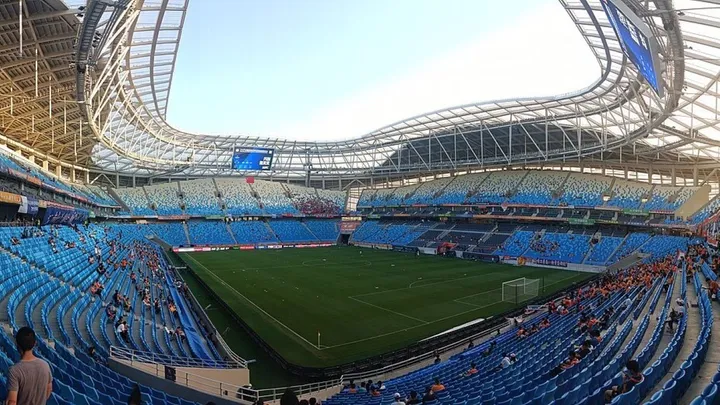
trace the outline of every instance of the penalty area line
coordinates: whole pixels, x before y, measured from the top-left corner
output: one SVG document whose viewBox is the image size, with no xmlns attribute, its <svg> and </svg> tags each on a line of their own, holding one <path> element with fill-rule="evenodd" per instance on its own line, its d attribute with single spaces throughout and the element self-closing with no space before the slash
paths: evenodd
<svg viewBox="0 0 720 405">
<path fill-rule="evenodd" d="M 426 323 L 381 334 L 361 339 L 324 347 L 322 350 L 328 349 L 332 349 L 365 342 L 399 333 L 403 333 L 408 331 L 414 329 L 439 322 L 476 311 L 485 308 L 500 304 L 503 302 L 501 301 L 497 301 L 490 304 L 482 306 L 465 302 L 460 303 L 473 306 L 471 309 L 440 318 L 435 320 L 426 322 Z M 579 272 L 578 273 L 549 284 L 546 284 L 545 287 L 566 281 L 583 275 L 585 273 Z M 456 300 L 461 300 L 467 297 L 461 297 Z M 479 294 L 473 294 L 468 297 L 476 296 Z M 349 298 L 357 300 L 353 297 L 349 297 Z"/>
<path fill-rule="evenodd" d="M 419 322 L 423 324 L 428 324 L 429 322 L 398 312 L 373 304 L 367 302 L 356 298 L 352 296 L 348 296 L 348 298 L 355 301 L 384 311 L 400 316 Z"/>
</svg>

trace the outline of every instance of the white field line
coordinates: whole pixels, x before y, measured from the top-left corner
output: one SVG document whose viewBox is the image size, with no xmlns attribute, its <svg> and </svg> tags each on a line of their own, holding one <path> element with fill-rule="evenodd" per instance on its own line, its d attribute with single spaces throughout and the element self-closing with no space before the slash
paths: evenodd
<svg viewBox="0 0 720 405">
<path fill-rule="evenodd" d="M 421 288 L 441 284 L 457 281 L 470 279 L 478 277 L 486 277 L 493 274 L 500 274 L 500 272 L 490 272 L 471 276 L 454 278 L 421 285 L 417 287 L 403 287 L 395 289 L 389 290 L 378 291 L 360 294 L 354 295 L 351 297 L 360 297 L 369 296 L 386 293 L 394 292 L 416 288 Z M 422 280 L 416 280 L 419 281 L 424 281 Z"/>
<path fill-rule="evenodd" d="M 223 285 L 229 289 L 235 294 L 248 302 L 269 318 L 308 344 L 312 348 L 318 350 L 317 345 L 312 343 L 273 316 L 242 294 L 235 289 L 235 288 L 228 284 L 205 266 L 199 262 L 194 258 L 192 256 L 188 255 L 189 258 L 204 269 L 214 278 Z"/>
<path fill-rule="evenodd" d="M 327 347 L 329 349 L 333 348 L 346 346 L 367 341 L 391 335 L 399 333 L 408 331 L 416 328 L 428 325 L 435 323 L 458 316 L 471 312 L 478 310 L 481 307 L 476 307 L 469 310 L 458 313 L 442 318 L 422 324 L 413 326 L 406 328 L 394 331 L 385 333 L 370 337 L 356 340 L 335 345 Z M 497 303 L 489 304 L 488 306 L 496 305 Z"/>
<path fill-rule="evenodd" d="M 317 345 L 312 343 L 290 328 L 275 318 L 221 279 L 214 273 L 195 259 L 188 255 L 193 261 L 202 267 L 212 275 L 218 281 L 230 289 L 236 294 L 250 303 L 275 322 L 289 331 L 301 339 L 314 349 L 319 350 L 324 350 L 352 345 L 408 331 L 420 327 L 429 325 L 502 303 L 502 301 L 497 301 L 483 306 L 461 301 L 465 299 L 501 290 L 502 288 L 487 291 L 458 298 L 452 301 L 462 304 L 471 306 L 474 308 L 464 311 L 431 321 L 425 321 L 361 300 L 357 299 L 358 297 L 389 293 L 400 290 L 406 290 L 412 287 L 408 287 L 356 295 L 347 297 L 357 302 L 367 305 L 401 316 L 420 322 L 420 324 L 405 328 L 364 338 L 329 346 L 323 345 L 318 349 Z M 481 276 L 487 276 L 488 273 L 480 275 L 451 279 L 423 285 L 421 287 L 468 279 Z M 545 285 L 543 287 L 548 287 L 577 277 L 586 273 L 579 273 Z M 494 271 L 492 274 L 499 273 Z"/>
<path fill-rule="evenodd" d="M 482 309 L 503 303 L 501 301 L 496 301 L 496 302 L 481 306 L 464 302 L 460 302 L 461 304 L 472 305 L 474 308 L 461 312 L 421 324 L 402 329 L 365 338 L 330 346 L 323 348 L 323 350 L 346 346 L 358 343 L 360 343 L 387 336 L 408 331 L 420 327 L 433 324 L 439 322 Z M 575 275 L 565 278 L 549 284 L 546 284 L 545 287 L 549 286 L 583 275 L 583 272 Z M 455 301 L 464 299 L 470 297 L 477 296 L 478 294 L 468 296 L 459 298 Z"/>
<path fill-rule="evenodd" d="M 399 312 L 385 308 L 384 307 L 369 303 L 359 299 L 349 296 L 348 298 L 357 302 L 376 308 L 380 309 L 384 311 L 410 319 L 416 321 L 420 322 L 423 324 L 428 324 L 428 322 Z"/>
<path fill-rule="evenodd" d="M 290 264 L 288 265 L 269 266 L 257 267 L 246 267 L 235 270 L 235 271 L 252 270 L 263 270 L 276 269 L 291 268 L 295 268 L 298 266 L 295 264 Z M 337 265 L 341 264 L 341 263 L 331 262 L 322 262 L 321 259 L 315 259 L 311 260 L 303 261 L 300 265 L 307 267 L 312 267 L 314 264 L 310 262 L 319 262 L 316 264 L 333 264 Z M 356 262 L 352 262 L 348 265 L 354 265 L 368 267 L 373 264 L 368 260 L 361 260 Z M 220 271 L 221 273 L 225 273 L 230 271 L 232 269 L 227 269 L 224 271 Z M 342 263 L 344 265 L 349 263 Z M 197 262 L 194 258 L 193 260 Z"/>
<path fill-rule="evenodd" d="M 437 278 L 430 278 L 426 279 L 423 279 L 417 280 L 409 284 L 408 289 L 413 288 L 414 285 L 418 283 L 421 283 L 427 281 L 437 280 Z"/>
<path fill-rule="evenodd" d="M 462 297 L 459 298 L 454 300 L 454 301 L 466 304 L 470 304 L 466 302 L 461 302 L 465 299 L 490 293 L 500 291 L 502 291 L 502 287 L 495 289 L 486 291 L 475 294 Z M 549 284 L 544 285 L 544 288 L 545 287 L 557 284 L 562 282 L 568 280 L 572 279 L 576 277 L 581 274 L 576 274 L 559 280 Z M 471 304 L 469 305 L 473 305 L 475 304 Z"/>
<path fill-rule="evenodd" d="M 329 261 L 330 262 L 319 261 L 323 259 L 314 259 L 310 260 L 302 261 L 301 265 L 308 267 L 313 267 L 313 264 L 310 262 L 317 262 L 317 264 L 325 264 L 344 265 L 348 265 L 348 263 L 340 263 Z M 368 260 L 361 260 L 361 261 L 350 263 L 351 266 L 355 264 L 360 265 L 366 267 L 372 266 L 374 264 Z M 298 267 L 295 265 L 290 266 L 281 266 L 284 267 Z M 271 268 L 278 268 L 276 267 L 268 267 Z"/>
</svg>

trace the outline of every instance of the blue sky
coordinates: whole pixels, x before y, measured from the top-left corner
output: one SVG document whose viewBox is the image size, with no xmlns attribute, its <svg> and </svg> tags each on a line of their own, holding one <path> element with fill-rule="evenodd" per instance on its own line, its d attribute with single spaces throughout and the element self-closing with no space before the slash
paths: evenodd
<svg viewBox="0 0 720 405">
<path fill-rule="evenodd" d="M 362 0 L 192 0 L 187 15 L 170 96 L 168 121 L 177 128 L 198 133 L 274 136 L 291 139 L 331 140 L 355 137 L 409 116 L 454 105 L 508 97 L 548 95 L 580 89 L 598 77 L 599 68 L 565 12 L 556 0 Z M 547 76 L 557 74 L 557 80 L 546 80 Z"/>
</svg>

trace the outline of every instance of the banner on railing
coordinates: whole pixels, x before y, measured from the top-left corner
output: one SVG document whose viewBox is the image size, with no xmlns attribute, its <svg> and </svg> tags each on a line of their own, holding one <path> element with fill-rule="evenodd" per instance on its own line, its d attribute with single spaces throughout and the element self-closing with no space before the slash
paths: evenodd
<svg viewBox="0 0 720 405">
<path fill-rule="evenodd" d="M 529 265 L 535 264 L 544 266 L 561 267 L 568 267 L 568 262 L 559 260 L 539 258 L 521 257 L 507 256 L 502 257 L 503 262 L 512 262 L 512 263 L 520 266 Z"/>
<path fill-rule="evenodd" d="M 27 214 L 28 212 L 28 204 L 27 197 L 25 196 L 21 196 L 21 202 L 19 207 L 18 208 L 18 213 Z"/>
<path fill-rule="evenodd" d="M 42 222 L 43 225 L 52 224 L 74 224 L 83 222 L 89 217 L 89 212 L 85 210 L 53 204 L 47 206 Z"/>
<path fill-rule="evenodd" d="M 189 216 L 187 215 L 169 215 L 165 216 L 158 216 L 157 219 L 160 220 L 185 220 L 189 219 Z"/>
<path fill-rule="evenodd" d="M 649 212 L 644 210 L 638 209 L 624 209 L 623 208 L 622 213 L 627 215 L 644 216 L 648 216 Z"/>
<path fill-rule="evenodd" d="M 4 203 L 17 204 L 19 205 L 21 202 L 21 196 L 15 194 L 2 191 L 0 191 L 0 202 Z"/>
<path fill-rule="evenodd" d="M 295 244 L 290 247 L 301 248 L 310 248 L 325 247 L 329 247 L 335 245 L 332 243 L 310 243 L 306 244 Z M 283 245 L 285 247 L 289 245 Z"/>
<path fill-rule="evenodd" d="M 567 267 L 568 263 L 565 261 L 549 259 L 537 258 L 529 258 L 526 262 L 528 261 L 535 264 L 551 266 L 558 267 Z"/>
<path fill-rule="evenodd" d="M 355 229 L 362 223 L 359 221 L 347 221 L 343 220 L 340 224 L 340 230 L 342 234 L 350 234 L 355 231 Z"/>
<path fill-rule="evenodd" d="M 578 225 L 593 225 L 595 224 L 595 220 L 590 218 L 568 218 L 568 222 L 569 224 Z"/>
<path fill-rule="evenodd" d="M 349 244 L 359 247 L 369 248 L 383 250 L 390 250 L 392 249 L 392 245 L 388 244 L 376 244 L 372 243 L 356 242 L 352 242 Z"/>
<path fill-rule="evenodd" d="M 173 251 L 178 253 L 199 252 L 226 251 L 227 250 L 246 250 L 263 249 L 263 247 L 252 245 L 220 245 L 216 246 L 176 246 L 172 248 Z"/>
<path fill-rule="evenodd" d="M 18 214 L 19 213 L 27 214 L 33 216 L 38 213 L 38 200 L 31 197 L 21 196 L 21 202 L 18 210 Z"/>
</svg>

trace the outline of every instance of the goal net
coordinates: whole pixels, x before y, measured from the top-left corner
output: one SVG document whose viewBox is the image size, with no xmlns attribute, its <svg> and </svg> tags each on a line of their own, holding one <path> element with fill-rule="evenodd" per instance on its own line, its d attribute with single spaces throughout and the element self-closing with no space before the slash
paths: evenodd
<svg viewBox="0 0 720 405">
<path fill-rule="evenodd" d="M 508 281 L 502 283 L 502 302 L 508 302 L 518 304 L 538 296 L 539 288 L 539 279 L 520 278 Z"/>
</svg>

